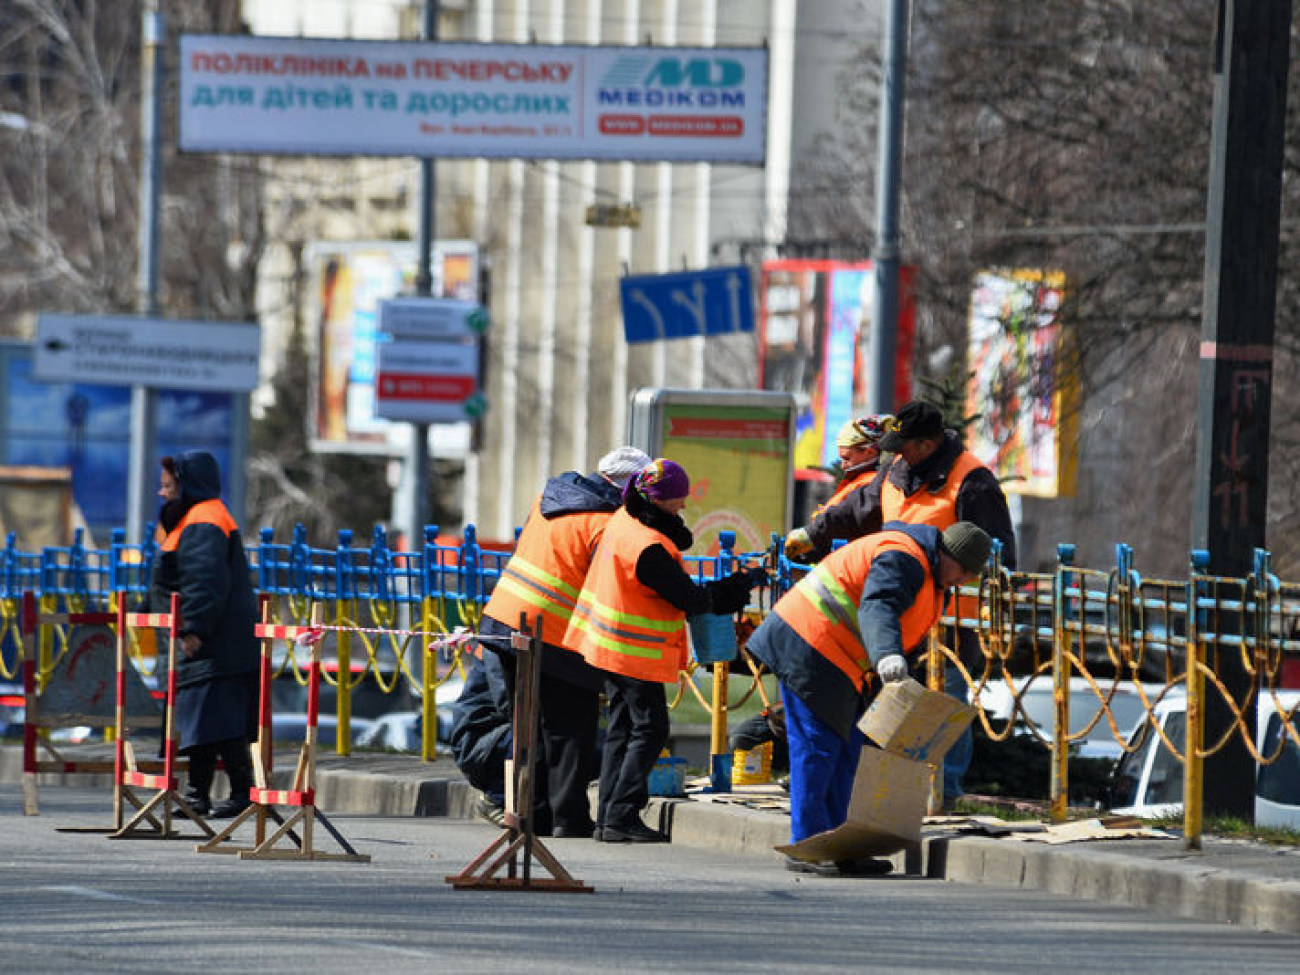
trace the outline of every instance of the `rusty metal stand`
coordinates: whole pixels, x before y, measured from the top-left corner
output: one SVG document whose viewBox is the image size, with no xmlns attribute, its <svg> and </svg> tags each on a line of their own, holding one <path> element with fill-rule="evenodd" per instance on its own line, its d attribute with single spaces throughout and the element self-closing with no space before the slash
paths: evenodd
<svg viewBox="0 0 1300 975">
<path fill-rule="evenodd" d="M 591 893 L 594 889 L 571 876 L 534 833 L 533 800 L 539 733 L 539 702 L 542 638 L 542 620 L 537 616 L 530 632 L 526 616 L 521 615 L 519 630 L 511 636 L 511 645 L 516 654 L 516 679 L 513 722 L 513 754 L 506 766 L 506 799 L 505 828 L 498 838 L 459 874 L 446 876 L 445 881 L 457 889 L 545 891 Z M 551 877 L 535 877 L 531 868 L 534 858 L 549 872 Z M 504 868 L 506 876 L 497 876 Z"/>
</svg>

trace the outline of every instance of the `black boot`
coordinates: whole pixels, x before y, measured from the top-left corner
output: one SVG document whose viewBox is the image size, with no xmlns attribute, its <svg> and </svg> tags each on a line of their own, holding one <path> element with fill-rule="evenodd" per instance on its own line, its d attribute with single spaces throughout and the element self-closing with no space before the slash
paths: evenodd
<svg viewBox="0 0 1300 975">
<path fill-rule="evenodd" d="M 250 806 L 249 790 L 253 784 L 253 774 L 251 758 L 247 741 L 242 739 L 222 743 L 218 746 L 231 787 L 230 797 L 217 804 L 212 810 L 211 818 L 233 818 Z"/>
<path fill-rule="evenodd" d="M 188 754 L 187 786 L 183 797 L 186 803 L 195 814 L 202 817 L 209 815 L 211 810 L 210 791 L 215 772 L 217 757 L 215 751 L 206 746 L 199 746 Z"/>
</svg>

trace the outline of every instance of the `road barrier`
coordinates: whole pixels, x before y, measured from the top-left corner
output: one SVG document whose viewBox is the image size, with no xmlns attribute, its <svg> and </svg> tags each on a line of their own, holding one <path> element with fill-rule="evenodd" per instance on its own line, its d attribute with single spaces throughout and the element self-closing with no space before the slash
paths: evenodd
<svg viewBox="0 0 1300 975">
<path fill-rule="evenodd" d="M 1012 701 L 1005 723 L 982 711 L 979 719 L 986 735 L 1001 741 L 1024 732 L 1051 747 L 1050 804 L 1054 821 L 1068 813 L 1070 756 L 1083 741 L 1107 736 L 1123 751 L 1130 728 L 1115 711 L 1120 698 L 1140 698 L 1145 714 L 1170 693 L 1187 693 L 1190 732 L 1186 743 L 1164 740 L 1184 768 L 1184 827 L 1189 845 L 1199 845 L 1203 762 L 1238 737 L 1261 765 L 1276 761 L 1282 749 L 1261 755 L 1249 730 L 1255 696 L 1300 683 L 1300 585 L 1281 581 L 1271 572 L 1268 552 L 1258 551 L 1253 573 L 1240 579 L 1210 576 L 1205 553 L 1193 552 L 1185 580 L 1144 578 L 1128 545 L 1117 545 L 1115 567 L 1099 570 L 1074 565 L 1074 546 L 1061 545 L 1051 573 L 1012 572 L 994 554 L 978 585 L 963 589 L 931 637 L 927 669 L 929 685 L 942 689 L 945 668 L 956 667 L 976 702 L 995 690 Z M 368 547 L 355 547 L 351 531 L 341 531 L 334 549 L 312 548 L 300 526 L 289 544 L 276 543 L 268 529 L 248 548 L 255 586 L 271 603 L 272 623 L 303 626 L 319 607 L 324 635 L 321 685 L 337 692 L 338 752 L 349 752 L 351 711 L 364 681 L 386 695 L 408 694 L 422 708 L 425 760 L 436 754 L 436 687 L 462 672 L 462 645 L 445 638 L 459 627 L 473 629 L 510 553 L 481 547 L 471 525 L 458 544 L 439 544 L 437 528 L 427 527 L 423 546 L 415 551 L 389 550 L 383 529 L 375 528 Z M 86 549 L 79 534 L 71 546 L 30 553 L 17 550 L 12 534 L 0 555 L 0 678 L 11 679 L 21 660 L 36 657 L 38 682 L 67 654 L 67 633 L 51 622 L 24 658 L 17 609 L 25 593 L 33 593 L 50 612 L 67 611 L 70 605 L 104 605 L 116 587 L 130 594 L 144 591 L 154 545 L 129 546 L 117 531 L 108 550 Z M 732 662 L 691 663 L 681 676 L 674 706 L 692 697 L 709 713 L 713 754 L 725 754 L 726 715 L 760 691 L 761 671 L 744 652 L 744 639 L 771 606 L 808 568 L 785 558 L 778 537 L 767 551 L 736 553 L 729 537 L 715 556 L 687 558 L 689 568 L 703 582 L 745 565 L 766 564 L 772 579 L 737 622 L 737 650 Z M 274 663 L 274 677 L 306 687 L 310 663 L 289 642 Z M 1201 741 L 1205 703 L 1216 698 L 1232 717 L 1231 726 L 1214 741 Z M 1033 682 L 1051 683 L 1054 707 L 1050 722 L 1035 719 L 1025 705 Z M 130 652 L 145 678 L 157 676 L 146 640 L 131 639 Z M 964 661 L 955 649 L 958 627 L 977 632 L 980 653 Z M 1245 695 L 1224 675 L 1229 664 L 1251 683 Z M 712 688 L 708 693 L 698 684 L 702 666 L 711 668 Z M 1300 746 L 1300 734 L 1286 711 L 1288 739 Z M 1089 690 L 1087 701 L 1069 693 L 1082 680 Z M 1091 714 L 1081 727 L 1071 712 Z M 734 660 L 747 666 L 733 673 Z"/>
</svg>

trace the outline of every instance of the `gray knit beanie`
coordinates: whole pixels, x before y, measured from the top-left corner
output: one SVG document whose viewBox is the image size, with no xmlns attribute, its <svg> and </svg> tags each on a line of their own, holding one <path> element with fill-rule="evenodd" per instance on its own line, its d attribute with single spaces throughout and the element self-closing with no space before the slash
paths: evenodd
<svg viewBox="0 0 1300 975">
<path fill-rule="evenodd" d="M 949 555 L 970 574 L 980 573 L 986 564 L 992 549 L 992 541 L 989 535 L 973 523 L 962 521 L 953 524 L 942 532 L 940 543 L 941 549 Z"/>
</svg>

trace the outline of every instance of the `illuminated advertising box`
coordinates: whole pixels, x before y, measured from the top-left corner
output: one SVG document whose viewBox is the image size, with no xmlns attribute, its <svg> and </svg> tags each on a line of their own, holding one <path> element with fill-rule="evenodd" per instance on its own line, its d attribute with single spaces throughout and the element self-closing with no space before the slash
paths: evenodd
<svg viewBox="0 0 1300 975">
<path fill-rule="evenodd" d="M 793 454 L 794 399 L 788 394 L 756 391 L 652 389 L 639 389 L 632 397 L 629 441 L 655 457 L 666 457 L 680 463 L 691 477 L 691 496 L 682 516 L 696 537 L 688 555 L 715 555 L 719 548 L 719 531 L 735 531 L 737 552 L 766 551 L 773 533 L 784 535 L 788 527 L 792 503 L 791 467 Z"/>
</svg>

